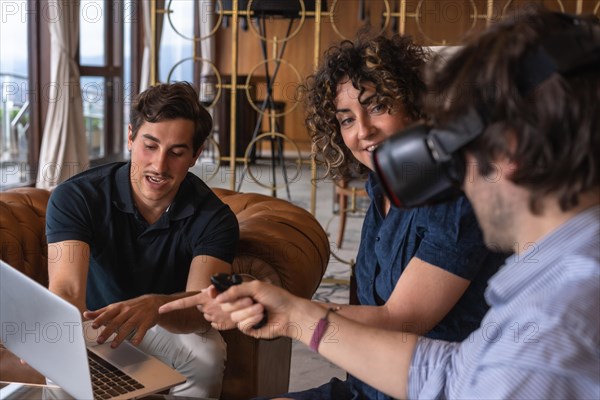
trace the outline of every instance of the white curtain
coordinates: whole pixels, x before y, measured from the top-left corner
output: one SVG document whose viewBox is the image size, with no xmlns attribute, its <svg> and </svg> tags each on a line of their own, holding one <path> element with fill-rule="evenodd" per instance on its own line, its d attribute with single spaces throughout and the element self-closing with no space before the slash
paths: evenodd
<svg viewBox="0 0 600 400">
<path fill-rule="evenodd" d="M 79 1 L 67 0 L 48 0 L 48 10 L 57 10 L 61 13 L 49 21 L 51 40 L 51 83 L 48 89 L 49 108 L 43 133 L 38 170 L 37 187 L 50 189 L 74 175 L 88 168 L 89 161 L 87 150 L 87 141 L 85 132 L 79 70 L 75 59 L 79 38 Z"/>
</svg>

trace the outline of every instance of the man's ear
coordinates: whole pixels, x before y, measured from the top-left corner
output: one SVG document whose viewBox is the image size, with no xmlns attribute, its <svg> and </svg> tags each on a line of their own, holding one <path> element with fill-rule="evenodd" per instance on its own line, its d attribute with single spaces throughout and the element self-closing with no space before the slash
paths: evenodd
<svg viewBox="0 0 600 400">
<path fill-rule="evenodd" d="M 205 143 L 203 143 L 199 148 L 193 158 L 193 160 L 190 165 L 190 168 L 194 166 L 196 163 L 199 157 L 203 151 L 205 147 Z"/>
<path fill-rule="evenodd" d="M 131 153 L 133 140 L 132 135 L 133 135 L 132 128 L 131 124 L 128 124 L 127 143 L 127 148 Z"/>
<path fill-rule="evenodd" d="M 508 156 L 503 156 L 497 163 L 502 170 L 502 173 L 509 179 L 511 179 L 514 175 L 517 170 L 518 170 L 518 166 L 514 158 L 507 155 Z"/>
<path fill-rule="evenodd" d="M 506 137 L 507 149 L 508 153 L 503 158 L 503 166 L 504 172 L 509 178 L 512 177 L 517 170 L 518 169 L 518 165 L 514 156 L 517 148 L 518 142 L 517 135 L 514 130 L 511 129 L 505 132 Z"/>
</svg>

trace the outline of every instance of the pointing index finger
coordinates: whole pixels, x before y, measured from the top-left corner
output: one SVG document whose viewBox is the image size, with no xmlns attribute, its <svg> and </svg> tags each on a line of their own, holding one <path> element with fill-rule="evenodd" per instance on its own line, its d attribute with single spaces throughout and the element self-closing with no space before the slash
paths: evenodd
<svg viewBox="0 0 600 400">
<path fill-rule="evenodd" d="M 203 293 L 199 293 L 192 296 L 185 297 L 177 300 L 172 301 L 161 306 L 160 306 L 158 310 L 159 314 L 163 314 L 169 312 L 182 309 L 190 308 L 196 306 L 202 305 L 203 303 L 200 297 Z"/>
</svg>

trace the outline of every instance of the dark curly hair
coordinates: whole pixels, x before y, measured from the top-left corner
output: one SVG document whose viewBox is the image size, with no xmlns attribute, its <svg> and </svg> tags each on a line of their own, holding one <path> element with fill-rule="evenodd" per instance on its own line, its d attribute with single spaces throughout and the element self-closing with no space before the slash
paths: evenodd
<svg viewBox="0 0 600 400">
<path fill-rule="evenodd" d="M 325 175 L 335 179 L 363 176 L 370 170 L 355 159 L 343 141 L 337 119 L 335 102 L 338 84 L 347 77 L 362 95 L 365 83 L 374 84 L 377 95 L 376 101 L 388 107 L 388 112 L 395 113 L 401 106 L 408 117 L 414 120 L 422 117 L 420 98 L 426 89 L 420 73 L 428 57 L 428 51 L 413 43 L 411 39 L 397 34 L 389 38 L 382 35 L 372 37 L 367 30 L 361 30 L 354 41 L 345 40 L 331 47 L 325 52 L 317 71 L 307 78 L 301 89 L 305 92 L 304 100 L 306 113 L 305 121 L 312 141 L 312 152 L 317 164 L 325 166 L 326 170 Z"/>
<path fill-rule="evenodd" d="M 566 75 L 554 74 L 531 89 L 523 91 L 518 82 L 534 78 L 543 72 L 531 70 L 528 76 L 523 76 L 524 59 L 535 52 L 548 36 L 559 38 L 576 28 L 587 43 L 600 48 L 600 24 L 597 17 L 570 17 L 534 6 L 529 7 L 489 28 L 485 33 L 473 38 L 449 60 L 441 71 L 435 68 L 435 59 L 431 65 L 430 89 L 426 101 L 428 112 L 442 125 L 462 115 L 474 105 L 486 119 L 487 127 L 482 135 L 465 149 L 477 158 L 479 173 L 484 176 L 492 171 L 494 158 L 501 155 L 509 156 L 518 167 L 510 179 L 531 192 L 529 209 L 536 214 L 542 210 L 540 200 L 551 194 L 557 196 L 561 210 L 568 210 L 578 205 L 580 194 L 597 189 L 600 185 L 600 83 L 600 68 L 596 65 Z M 509 132 L 515 136 L 516 148 L 511 150 L 507 136 Z M 552 41 L 549 46 L 557 45 Z"/>
<path fill-rule="evenodd" d="M 149 122 L 153 123 L 180 118 L 193 121 L 194 123 L 193 153 L 196 154 L 212 130 L 213 124 L 211 115 L 202 106 L 199 101 L 199 97 L 193 86 L 187 82 L 157 84 L 147 89 L 135 97 L 130 107 L 130 122 L 132 129 L 132 140 L 136 136 L 139 129 L 144 122 Z"/>
</svg>

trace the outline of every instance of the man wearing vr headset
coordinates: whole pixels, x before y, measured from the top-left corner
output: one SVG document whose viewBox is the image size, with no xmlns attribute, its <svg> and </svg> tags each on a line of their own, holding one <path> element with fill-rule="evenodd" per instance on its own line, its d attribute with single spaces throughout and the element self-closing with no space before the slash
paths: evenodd
<svg viewBox="0 0 600 400">
<path fill-rule="evenodd" d="M 255 281 L 235 287 L 217 297 L 217 301 L 225 303 L 241 330 L 254 337 L 286 335 L 296 338 L 361 379 L 392 396 L 402 398 L 600 398 L 600 326 L 597 306 L 600 302 L 600 130 L 600 24 L 597 17 L 574 17 L 534 8 L 495 25 L 461 49 L 432 80 L 434 126 L 399 134 L 398 138 L 408 133 L 409 139 L 393 139 L 378 148 L 373 161 L 393 200 L 406 206 L 447 198 L 457 178 L 473 205 L 488 246 L 515 252 L 490 282 L 485 295 L 490 307 L 479 329 L 462 342 L 453 343 L 373 328 L 350 320 L 268 284 Z M 427 163 L 420 153 L 429 152 L 430 169 L 441 173 L 427 185 L 414 188 L 419 195 L 406 200 L 393 178 L 405 162 Z M 269 323 L 259 331 L 250 327 L 261 319 L 265 308 L 269 314 Z"/>
</svg>

